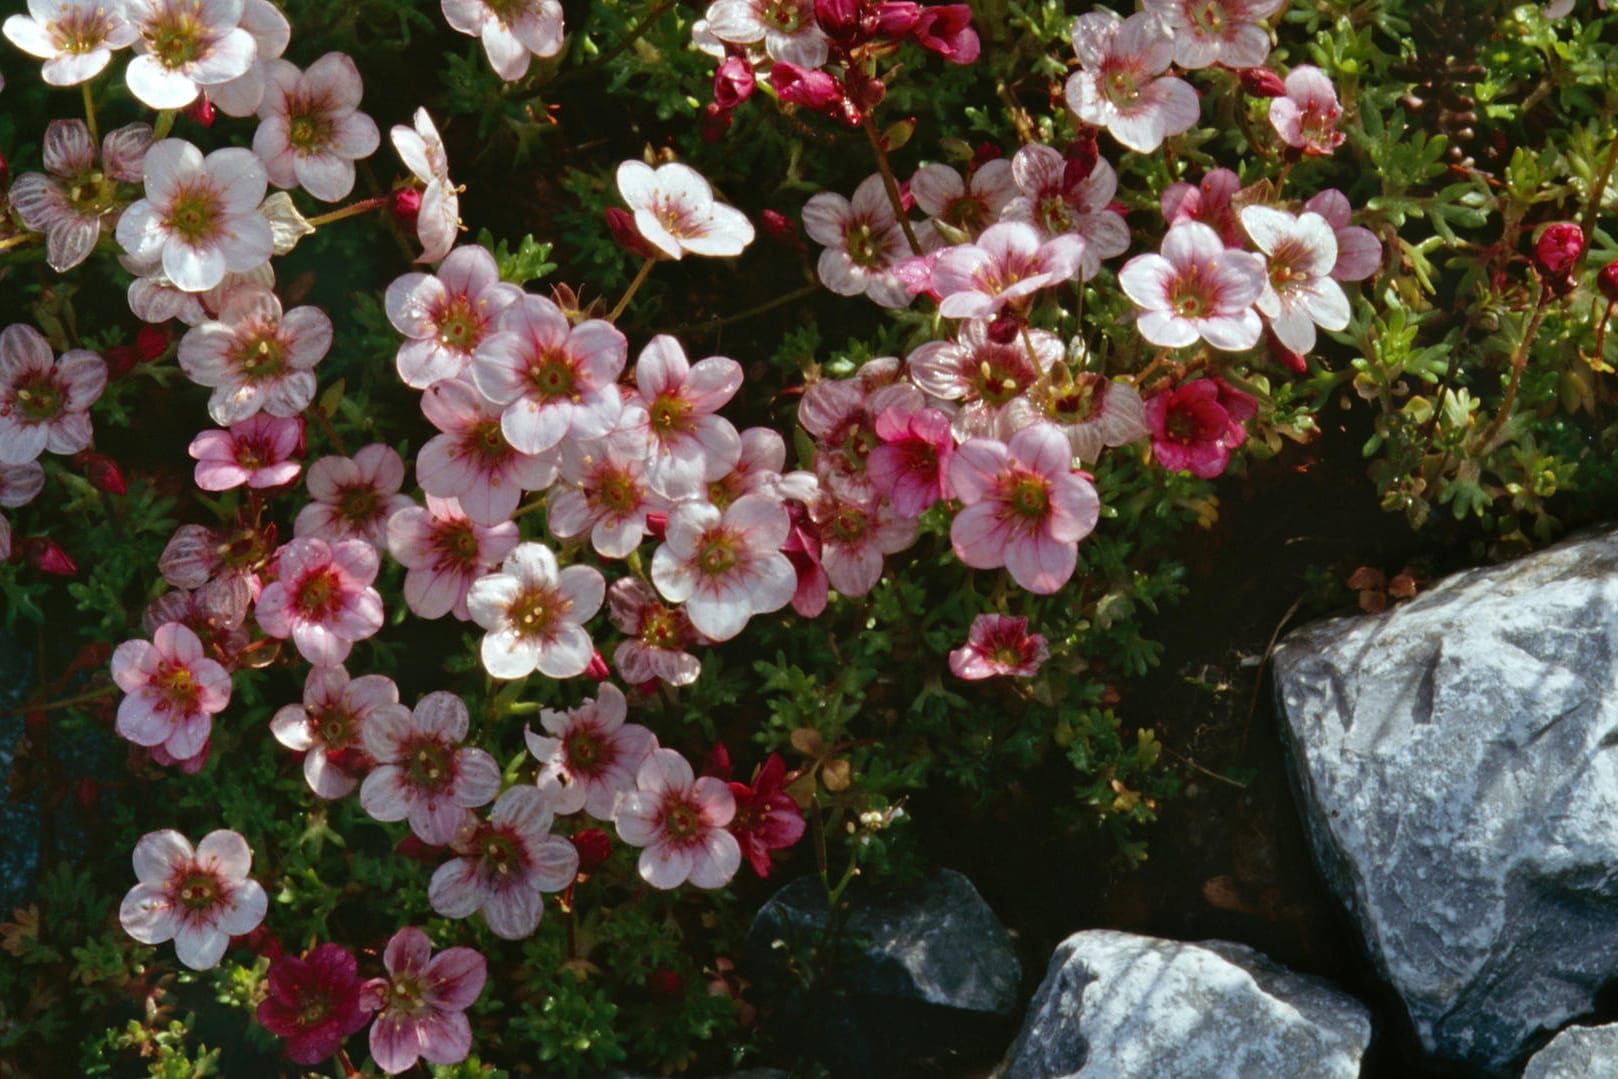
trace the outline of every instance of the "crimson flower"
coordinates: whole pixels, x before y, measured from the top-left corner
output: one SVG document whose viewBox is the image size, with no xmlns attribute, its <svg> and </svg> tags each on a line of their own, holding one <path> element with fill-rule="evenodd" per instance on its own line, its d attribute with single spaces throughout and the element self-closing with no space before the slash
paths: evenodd
<svg viewBox="0 0 1618 1079">
<path fill-rule="evenodd" d="M 779 754 L 771 753 L 756 775 L 751 785 L 730 781 L 729 786 L 736 803 L 736 812 L 728 827 L 739 843 L 742 853 L 761 878 L 768 877 L 771 865 L 770 851 L 791 847 L 802 837 L 806 826 L 801 810 L 784 789 L 785 765 Z"/>
<path fill-rule="evenodd" d="M 284 954 L 272 962 L 268 975 L 269 995 L 257 1007 L 257 1018 L 263 1027 L 286 1040 L 287 1057 L 296 1064 L 313 1065 L 335 1054 L 343 1039 L 367 1024 L 376 1006 L 362 997 L 355 956 L 337 943 L 325 943 L 313 949 L 300 958 Z"/>
</svg>

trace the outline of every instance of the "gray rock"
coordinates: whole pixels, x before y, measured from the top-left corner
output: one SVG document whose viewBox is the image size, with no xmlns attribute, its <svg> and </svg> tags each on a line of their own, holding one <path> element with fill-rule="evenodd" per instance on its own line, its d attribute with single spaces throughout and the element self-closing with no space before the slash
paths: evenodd
<svg viewBox="0 0 1618 1079">
<path fill-rule="evenodd" d="M 1057 948 L 1001 1074 L 1006 1079 L 1355 1079 L 1372 1032 L 1366 1006 L 1322 980 L 1290 971 L 1246 946 L 1224 942 L 1182 943 L 1108 930 L 1091 930 L 1071 936 Z"/>
<path fill-rule="evenodd" d="M 1521 1079 L 1609 1079 L 1618 1074 L 1618 1023 L 1597 1027 L 1568 1027 L 1531 1058 Z"/>
<path fill-rule="evenodd" d="M 1312 846 L 1326 876 L 1359 925 L 1373 962 L 1400 995 L 1426 1051 L 1481 1072 L 1504 1074 L 1538 1036 L 1591 1009 L 1598 989 L 1618 973 L 1618 756 L 1610 748 L 1618 743 L 1618 533 L 1568 543 L 1510 564 L 1459 574 L 1390 613 L 1327 621 L 1290 634 L 1276 652 L 1274 669 L 1291 764 Z"/>
<path fill-rule="evenodd" d="M 858 943 L 858 956 L 846 977 L 846 985 L 855 992 L 908 1000 L 968 1011 L 1009 1015 L 1016 1006 L 1022 971 L 1010 936 L 966 877 L 945 868 L 914 887 L 879 896 L 855 896 L 845 922 L 845 936 Z M 802 877 L 783 888 L 761 908 L 747 936 L 751 954 L 768 955 L 775 940 L 811 942 L 819 937 L 828 917 L 823 888 L 817 877 Z"/>
</svg>

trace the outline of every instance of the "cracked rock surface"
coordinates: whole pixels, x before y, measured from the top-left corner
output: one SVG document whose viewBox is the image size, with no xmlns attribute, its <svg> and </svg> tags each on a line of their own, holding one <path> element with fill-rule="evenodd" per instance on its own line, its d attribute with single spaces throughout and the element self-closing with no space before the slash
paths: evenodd
<svg viewBox="0 0 1618 1079">
<path fill-rule="evenodd" d="M 1597 990 L 1618 975 L 1618 692 L 1618 532 L 1571 541 L 1515 562 L 1456 575 L 1389 613 L 1325 621 L 1290 634 L 1276 651 L 1274 673 L 1293 776 L 1316 859 L 1358 926 L 1372 961 L 1402 999 L 1426 1051 L 1484 1074 L 1508 1074 L 1537 1037 L 1592 1009 Z"/>
</svg>

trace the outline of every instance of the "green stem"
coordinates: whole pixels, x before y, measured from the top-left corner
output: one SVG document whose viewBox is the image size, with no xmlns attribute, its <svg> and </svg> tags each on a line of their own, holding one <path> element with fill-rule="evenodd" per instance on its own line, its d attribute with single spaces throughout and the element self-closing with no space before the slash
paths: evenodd
<svg viewBox="0 0 1618 1079">
<path fill-rule="evenodd" d="M 24 245 L 34 238 L 34 234 L 30 233 L 18 233 L 20 234 L 4 239 L 0 239 L 0 252 Z"/>
<path fill-rule="evenodd" d="M 154 142 L 168 136 L 172 130 L 179 110 L 164 110 L 159 112 L 154 128 L 153 137 Z"/>
<path fill-rule="evenodd" d="M 668 331 L 675 336 L 707 332 L 765 313 L 776 308 L 808 297 L 820 291 L 823 287 L 820 283 L 814 282 L 738 313 L 698 323 L 689 323 Z"/>
<path fill-rule="evenodd" d="M 372 197 L 329 212 L 306 219 L 306 223 L 312 227 L 316 228 L 329 223 L 375 210 L 385 208 L 390 205 L 391 199 L 387 196 Z"/>
<path fill-rule="evenodd" d="M 633 297 L 646 279 L 654 265 L 658 261 L 656 257 L 648 257 L 645 261 L 628 287 L 625 293 L 607 316 L 606 321 L 614 324 L 625 310 Z"/>
<path fill-rule="evenodd" d="M 1534 339 L 1548 305 L 1550 291 L 1540 284 L 1539 294 L 1533 315 L 1513 353 L 1511 376 L 1503 399 L 1493 418 L 1478 442 L 1478 453 L 1480 457 L 1491 452 L 1495 440 L 1513 408 L 1522 373 L 1526 365 L 1530 345 Z"/>
<path fill-rule="evenodd" d="M 560 75 L 550 83 L 551 90 L 574 79 L 609 62 L 631 46 L 644 35 L 654 21 L 673 7 L 675 0 L 661 0 L 640 21 L 633 26 L 615 46 L 597 56 L 588 63 L 580 65 Z"/>
<path fill-rule="evenodd" d="M 870 115 L 866 113 L 861 120 L 861 125 L 866 134 L 876 159 L 890 203 L 913 254 L 920 257 L 922 251 L 907 214 L 904 209 L 898 183 L 890 164 L 881 137 Z"/>
<path fill-rule="evenodd" d="M 1590 241 L 1606 187 L 1618 161 L 1618 138 L 1614 138 L 1602 167 L 1590 189 L 1590 199 L 1580 223 L 1581 230 L 1585 239 L 1584 246 L 1572 270 L 1572 274 L 1575 278 L 1582 273 L 1589 253 Z"/>
<path fill-rule="evenodd" d="M 89 137 L 92 145 L 99 148 L 100 140 L 93 97 L 91 89 L 91 80 L 85 80 L 81 85 L 84 106 Z"/>
<path fill-rule="evenodd" d="M 0 716 L 22 715 L 34 712 L 48 712 L 72 707 L 120 692 L 119 687 L 114 684 L 111 684 L 71 697 L 42 704 L 30 704 L 0 711 Z"/>
</svg>

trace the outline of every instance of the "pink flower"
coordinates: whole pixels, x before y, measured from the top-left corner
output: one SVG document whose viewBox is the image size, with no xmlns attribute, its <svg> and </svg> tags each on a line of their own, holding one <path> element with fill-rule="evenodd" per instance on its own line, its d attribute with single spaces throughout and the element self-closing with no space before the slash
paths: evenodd
<svg viewBox="0 0 1618 1079">
<path fill-rule="evenodd" d="M 722 477 L 708 483 L 705 499 L 721 509 L 745 494 L 762 493 L 785 499 L 809 500 L 818 489 L 818 482 L 811 472 L 797 470 L 783 474 L 786 457 L 785 440 L 771 428 L 753 427 L 740 432 L 741 453 L 734 467 Z"/>
<path fill-rule="evenodd" d="M 798 422 L 816 439 L 815 470 L 820 482 L 845 498 L 862 503 L 877 497 L 866 472 L 867 454 L 879 441 L 874 431 L 875 417 L 891 406 L 914 412 L 925 406 L 925 398 L 919 389 L 902 378 L 900 361 L 894 357 L 879 357 L 863 363 L 852 379 L 823 379 L 806 386 L 798 411 Z"/>
<path fill-rule="evenodd" d="M 743 213 L 714 199 L 710 184 L 694 169 L 679 163 L 667 163 L 655 169 L 643 162 L 631 160 L 620 163 L 616 176 L 617 187 L 634 215 L 636 227 L 643 239 L 671 259 L 680 259 L 687 253 L 705 256 L 737 256 L 756 236 L 752 225 Z"/>
<path fill-rule="evenodd" d="M 1162 243 L 1162 253 L 1134 256 L 1119 272 L 1119 285 L 1142 310 L 1137 326 L 1145 340 L 1164 347 L 1186 347 L 1200 338 L 1216 349 L 1239 352 L 1257 343 L 1263 324 L 1253 306 L 1263 292 L 1266 281 L 1264 260 L 1248 252 L 1226 249 L 1214 229 L 1199 222 L 1182 222 L 1170 228 Z"/>
<path fill-rule="evenodd" d="M 1270 52 L 1270 37 L 1264 22 L 1282 6 L 1283 0 L 1146 0 L 1146 11 L 1157 17 L 1175 44 L 1175 61 L 1182 69 L 1193 70 L 1220 64 L 1233 68 L 1250 68 L 1262 65 Z"/>
<path fill-rule="evenodd" d="M 263 166 L 251 151 L 235 147 L 216 150 L 205 158 L 199 149 L 184 140 L 170 138 L 152 144 L 144 159 L 146 197 L 129 206 L 117 223 L 116 236 L 119 242 L 135 259 L 161 263 L 163 271 L 175 286 L 188 292 L 202 292 L 219 284 L 228 272 L 247 272 L 266 262 L 274 251 L 270 224 L 258 210 L 268 184 Z"/>
<path fill-rule="evenodd" d="M 1304 205 L 1305 210 L 1320 214 L 1333 229 L 1337 245 L 1338 256 L 1330 275 L 1340 281 L 1356 281 L 1368 277 L 1378 269 L 1382 260 L 1382 245 L 1371 230 L 1352 225 L 1352 208 L 1346 196 L 1336 189 L 1326 189 L 1311 197 Z"/>
<path fill-rule="evenodd" d="M 521 453 L 540 454 L 567 440 L 602 438 L 614 429 L 623 408 L 616 382 L 627 362 L 627 338 L 610 323 L 594 318 L 573 326 L 555 303 L 541 296 L 524 295 L 500 313 L 496 332 L 477 345 L 470 370 L 479 393 L 503 409 L 500 425 L 507 441 Z"/>
<path fill-rule="evenodd" d="M 26 172 L 13 183 L 8 196 L 12 206 L 28 228 L 47 233 L 47 264 L 61 273 L 85 261 L 104 232 L 110 232 L 123 203 L 115 185 L 108 183 L 108 177 L 130 183 L 142 182 L 144 154 L 151 141 L 152 129 L 148 124 L 131 124 L 108 133 L 103 142 L 104 169 L 97 166 L 97 149 L 83 120 L 52 120 L 46 130 L 43 149 L 44 164 L 49 174 Z"/>
<path fill-rule="evenodd" d="M 1011 161 L 1011 175 L 1020 194 L 1008 201 L 1000 220 L 1028 222 L 1045 238 L 1071 233 L 1084 240 L 1079 276 L 1084 281 L 1098 274 L 1102 261 L 1124 253 L 1130 245 L 1129 229 L 1121 214 L 1110 208 L 1117 188 L 1117 174 L 1109 162 L 1098 156 L 1082 178 L 1071 178 L 1068 159 L 1051 147 L 1033 143 L 1020 148 Z"/>
<path fill-rule="evenodd" d="M 499 572 L 477 580 L 467 595 L 467 605 L 474 621 L 487 631 L 480 650 L 485 668 L 495 678 L 512 679 L 524 677 L 536 670 L 547 677 L 560 679 L 582 675 L 590 663 L 594 647 L 583 625 L 601 608 L 606 584 L 599 570 L 585 565 L 571 565 L 560 570 L 554 553 L 542 544 L 531 542 L 519 544 L 506 558 Z"/>
<path fill-rule="evenodd" d="M 924 165 L 911 178 L 910 191 L 918 207 L 935 219 L 975 235 L 1002 216 L 1002 211 L 1018 192 L 1010 162 L 999 159 L 984 163 L 965 178 L 951 166 L 940 163 Z"/>
<path fill-rule="evenodd" d="M 824 247 L 817 264 L 820 281 L 835 294 L 847 296 L 866 295 L 880 306 L 898 309 L 909 305 L 913 297 L 893 273 L 895 265 L 912 254 L 902 230 L 893 213 L 880 175 L 871 175 L 856 188 L 852 201 L 832 192 L 822 192 L 810 198 L 802 210 L 805 232 Z"/>
<path fill-rule="evenodd" d="M 488 821 L 463 831 L 454 841 L 453 848 L 460 856 L 437 868 L 429 884 L 429 900 L 434 911 L 445 918 L 465 918 L 480 910 L 490 931 L 502 939 L 521 940 L 533 934 L 543 912 L 543 893 L 561 891 L 575 880 L 579 863 L 579 852 L 569 840 L 549 834 L 554 815 L 545 794 L 535 787 L 521 784 L 504 792 L 493 807 Z"/>
<path fill-rule="evenodd" d="M 532 57 L 549 58 L 560 54 L 563 44 L 563 7 L 555 0 L 441 0 L 442 13 L 451 27 L 461 33 L 480 38 L 491 66 L 502 79 L 509 82 L 519 80 L 527 73 Z"/>
<path fill-rule="evenodd" d="M 651 579 L 665 598 L 685 605 L 693 627 L 715 641 L 725 641 L 737 635 L 753 615 L 778 610 L 791 600 L 796 581 L 792 566 L 780 550 L 787 537 L 789 522 L 785 509 L 768 495 L 746 495 L 722 511 L 706 502 L 679 502 L 669 514 L 665 541 L 654 554 Z"/>
<path fill-rule="evenodd" d="M 287 1058 L 296 1064 L 315 1065 L 335 1054 L 344 1039 L 367 1024 L 375 1008 L 362 999 L 355 955 L 336 943 L 324 943 L 299 957 L 280 955 L 272 961 L 267 975 L 268 995 L 256 1008 L 257 1021 L 273 1034 L 286 1039 Z"/>
<path fill-rule="evenodd" d="M 1042 241 L 1032 226 L 1021 222 L 1004 222 L 987 228 L 975 244 L 958 245 L 945 251 L 935 264 L 931 279 L 932 289 L 942 297 L 938 312 L 948 318 L 992 318 L 1008 304 L 1021 309 L 1035 292 L 1078 277 L 1083 263 L 1084 241 L 1077 236 L 1065 234 Z"/>
<path fill-rule="evenodd" d="M 691 624 L 683 608 L 662 603 L 650 586 L 635 577 L 624 577 L 613 582 L 606 595 L 611 622 L 626 636 L 614 651 L 614 662 L 625 681 L 638 684 L 658 679 L 675 686 L 693 683 L 700 673 L 700 661 L 685 649 L 705 640 Z"/>
<path fill-rule="evenodd" d="M 974 62 L 981 53 L 981 41 L 970 24 L 972 12 L 968 3 L 926 5 L 922 7 L 911 30 L 911 37 L 922 47 L 943 57 L 950 63 L 965 65 Z M 881 5 L 897 7 L 901 4 Z"/>
<path fill-rule="evenodd" d="M 634 371 L 640 399 L 629 401 L 611 440 L 625 454 L 642 457 L 647 460 L 646 478 L 653 490 L 669 499 L 698 497 L 704 484 L 721 478 L 736 465 L 741 452 L 740 438 L 734 426 L 716 413 L 733 397 L 744 379 L 738 362 L 718 355 L 690 364 L 678 340 L 668 335 L 657 335 L 643 348 Z"/>
<path fill-rule="evenodd" d="M 1313 349 L 1316 339 L 1315 325 L 1335 331 L 1344 329 L 1352 316 L 1346 295 L 1331 274 L 1338 257 L 1334 231 L 1324 218 L 1310 211 L 1297 216 L 1266 206 L 1253 205 L 1241 210 L 1241 221 L 1250 238 L 1268 257 L 1267 282 L 1255 306 L 1267 317 L 1278 341 L 1300 355 Z"/>
<path fill-rule="evenodd" d="M 1336 128 L 1342 112 L 1332 81 L 1320 69 L 1311 65 L 1298 65 L 1287 75 L 1285 82 L 1287 96 L 1271 99 L 1269 113 L 1270 122 L 1285 143 L 1310 155 L 1330 155 L 1346 136 Z"/>
<path fill-rule="evenodd" d="M 964 506 L 951 525 L 951 541 L 958 558 L 973 568 L 1006 567 L 1018 585 L 1038 594 L 1053 594 L 1070 578 L 1076 566 L 1077 542 L 1093 530 L 1099 518 L 1100 501 L 1090 481 L 1072 470 L 1072 448 L 1056 427 L 1041 423 L 1019 430 L 1008 443 L 974 438 L 960 445 L 951 462 L 950 480 Z"/>
<path fill-rule="evenodd" d="M 957 442 L 973 436 L 999 437 L 1001 412 L 1039 380 L 1042 374 L 1065 357 L 1064 343 L 1048 330 L 1028 329 L 1028 342 L 1018 339 L 1002 342 L 991 339 L 987 321 L 972 321 L 961 324 L 956 341 L 933 341 L 920 346 L 907 357 L 906 366 L 912 380 L 926 395 L 951 410 L 951 428 Z"/>
<path fill-rule="evenodd" d="M 93 434 L 88 409 L 100 398 L 107 381 L 107 366 L 97 354 L 83 349 L 70 350 L 57 359 L 44 335 L 32 326 L 20 323 L 7 326 L 0 334 L 0 465 L 26 466 L 45 451 L 60 454 L 73 454 L 88 447 Z"/>
<path fill-rule="evenodd" d="M 359 538 L 379 547 L 386 543 L 388 524 L 395 513 L 414 507 L 413 501 L 399 493 L 405 474 L 404 464 L 397 451 L 379 442 L 362 447 L 353 457 L 331 456 L 321 458 L 310 466 L 306 482 L 312 501 L 298 513 L 294 526 L 294 536 L 314 536 L 331 541 Z"/>
<path fill-rule="evenodd" d="M 1002 416 L 1001 431 L 1005 437 L 1032 423 L 1043 422 L 1053 424 L 1067 437 L 1077 460 L 1095 463 L 1104 448 L 1126 445 L 1146 435 L 1148 431 L 1140 396 L 1128 382 L 1110 380 L 1097 372 L 1070 373 L 1064 368 L 1054 368 L 1060 377 L 1042 379 L 1023 396 L 1009 403 Z"/>
<path fill-rule="evenodd" d="M 722 42 L 738 45 L 748 45 L 763 41 L 765 52 L 772 61 L 785 62 L 809 69 L 819 68 L 829 58 L 828 39 L 815 20 L 813 0 L 717 0 L 707 8 L 706 17 L 709 31 Z"/>
<path fill-rule="evenodd" d="M 234 831 L 218 830 L 208 833 L 195 848 L 177 831 L 167 829 L 145 834 L 134 847 L 133 864 L 139 883 L 126 894 L 119 908 L 119 919 L 126 933 L 143 944 L 158 944 L 174 939 L 178 959 L 194 971 L 216 967 L 232 936 L 248 934 L 261 923 L 267 910 L 267 897 L 261 885 L 247 876 L 251 866 L 251 852 L 244 838 Z"/>
<path fill-rule="evenodd" d="M 736 814 L 735 798 L 726 782 L 714 777 L 696 778 L 689 763 L 676 750 L 661 748 L 652 752 L 637 773 L 637 789 L 622 796 L 615 821 L 618 833 L 625 842 L 642 849 L 638 864 L 641 877 L 654 887 L 667 890 L 688 882 L 706 890 L 721 887 L 732 878 L 740 865 L 741 851 L 737 839 L 726 828 Z"/>
<path fill-rule="evenodd" d="M 497 566 L 519 542 L 517 523 L 508 520 L 492 527 L 470 521 L 456 500 L 426 495 L 426 509 L 412 506 L 398 511 L 387 522 L 388 549 L 407 570 L 403 591 L 409 609 L 420 617 L 433 620 L 451 612 L 458 620 L 471 621 L 466 598 L 473 583 Z"/>
<path fill-rule="evenodd" d="M 948 416 L 933 407 L 913 413 L 890 407 L 876 417 L 875 431 L 883 443 L 871 450 L 867 460 L 867 473 L 875 490 L 891 501 L 894 511 L 902 518 L 915 519 L 940 498 L 949 498 L 948 467 L 955 445 Z"/>
<path fill-rule="evenodd" d="M 646 534 L 649 512 L 666 512 L 671 502 L 649 489 L 643 456 L 630 455 L 606 442 L 578 444 L 569 442 L 562 445 L 562 482 L 550 491 L 547 502 L 547 527 L 556 537 L 570 541 L 588 533 L 596 553 L 608 558 L 624 558 L 639 547 Z"/>
<path fill-rule="evenodd" d="M 268 67 L 269 83 L 258 111 L 261 121 L 253 139 L 253 151 L 262 159 L 269 181 L 282 188 L 302 187 L 312 196 L 327 203 L 342 200 L 352 191 L 355 177 L 354 161 L 373 154 L 381 140 L 375 121 L 357 110 L 363 93 L 361 77 L 351 58 L 342 53 L 327 53 L 303 72 L 287 61 L 277 59 Z"/>
<path fill-rule="evenodd" d="M 44 469 L 36 459 L 19 465 L 0 464 L 0 507 L 16 508 L 29 504 L 43 489 L 45 478 Z"/>
<path fill-rule="evenodd" d="M 231 694 L 231 676 L 221 664 L 206 656 L 198 635 L 176 621 L 158 627 L 151 642 L 136 639 L 123 642 L 114 651 L 111 662 L 112 679 L 126 695 L 118 707 L 115 729 L 119 735 L 140 746 L 161 746 L 176 759 L 191 758 L 203 750 L 210 735 L 212 716 L 227 707 Z"/>
<path fill-rule="evenodd" d="M 245 484 L 254 490 L 278 486 L 294 480 L 302 467 L 291 457 L 298 451 L 302 436 L 301 420 L 258 412 L 224 430 L 201 431 L 191 442 L 187 452 L 197 461 L 194 478 L 198 487 L 206 491 L 223 491 Z"/>
<path fill-rule="evenodd" d="M 430 940 L 422 930 L 407 925 L 391 937 L 382 955 L 387 977 L 369 980 L 364 986 L 360 1005 L 377 1013 L 369 1035 L 372 1060 L 386 1073 L 394 1076 L 411 1068 L 420 1059 L 436 1064 L 456 1064 L 469 1056 L 472 1037 L 465 1011 L 481 994 L 488 974 L 484 957 L 472 947 L 451 947 L 433 956 Z"/>
<path fill-rule="evenodd" d="M 541 723 L 549 736 L 536 735 L 530 728 L 525 734 L 529 751 L 541 765 L 536 785 L 548 793 L 554 813 L 565 816 L 583 810 L 598 820 L 612 820 L 618 793 L 634 789 L 637 770 L 658 743 L 653 733 L 644 726 L 625 723 L 627 703 L 622 691 L 610 683 L 602 683 L 598 696 L 569 711 L 541 710 Z"/>
<path fill-rule="evenodd" d="M 16 47 L 45 62 L 41 72 L 44 83 L 53 86 L 71 86 L 80 84 L 99 74 L 110 61 L 112 52 L 132 45 L 140 33 L 125 19 L 122 7 L 95 0 L 29 0 L 29 14 L 15 14 L 5 20 L 3 33 Z"/>
<path fill-rule="evenodd" d="M 353 642 L 372 636 L 381 626 L 384 612 L 380 595 L 371 585 L 379 569 L 377 549 L 361 540 L 345 540 L 332 544 L 316 537 L 293 538 L 277 555 L 278 579 L 264 588 L 254 610 L 260 628 L 271 637 L 284 639 L 290 636 L 305 659 L 318 666 L 340 664 L 347 658 Z"/>
<path fill-rule="evenodd" d="M 417 454 L 417 478 L 424 492 L 443 498 L 457 498 L 470 520 L 490 527 L 509 519 L 516 509 L 523 490 L 542 490 L 552 485 L 558 472 L 555 455 L 523 454 L 506 440 L 501 425 L 501 408 L 486 400 L 468 381 L 442 380 L 431 385 L 420 400 L 423 413 L 443 433 L 431 439 Z"/>
<path fill-rule="evenodd" d="M 395 356 L 400 378 L 410 387 L 423 390 L 441 379 L 453 379 L 469 369 L 477 348 L 494 333 L 499 314 L 524 295 L 517 286 L 501 281 L 494 257 L 481 246 L 466 245 L 449 252 L 435 274 L 407 273 L 394 280 L 386 289 L 384 306 L 390 323 L 407 338 Z"/>
<path fill-rule="evenodd" d="M 408 819 L 412 832 L 427 844 L 446 845 L 474 819 L 469 810 L 493 801 L 501 786 L 500 766 L 488 752 L 474 747 L 458 747 L 469 731 L 470 717 L 465 703 L 453 694 L 437 690 L 423 697 L 412 712 L 392 708 L 373 712 L 361 730 L 364 748 L 377 764 L 360 785 L 360 804 L 367 814 L 380 821 Z"/>
<path fill-rule="evenodd" d="M 192 381 L 213 389 L 208 408 L 214 422 L 227 426 L 247 419 L 262 410 L 273 416 L 295 417 L 312 402 L 317 385 L 313 369 L 331 347 L 333 330 L 329 317 L 317 307 L 303 306 L 284 313 L 281 302 L 268 287 L 248 286 L 234 290 L 216 320 L 195 325 L 182 337 L 178 351 L 179 364 Z"/>
<path fill-rule="evenodd" d="M 1049 656 L 1046 640 L 1041 634 L 1027 632 L 1028 618 L 995 614 L 980 614 L 973 620 L 967 644 L 949 653 L 949 665 L 952 672 L 961 679 L 978 680 L 998 676 L 1032 677 Z"/>
<path fill-rule="evenodd" d="M 382 675 L 365 675 L 352 680 L 343 666 L 318 666 L 311 669 L 306 679 L 303 703 L 285 705 L 272 716 L 270 726 L 275 739 L 289 749 L 303 753 L 302 771 L 312 792 L 327 800 L 346 797 L 375 764 L 364 747 L 364 731 L 375 715 L 384 715 L 396 727 L 409 721 L 409 710 L 399 703 L 399 691 L 392 679 Z"/>
<path fill-rule="evenodd" d="M 257 51 L 254 36 L 239 26 L 244 6 L 243 0 L 123 0 L 124 15 L 137 27 L 136 55 L 126 69 L 126 82 L 137 100 L 156 110 L 181 109 L 197 98 L 202 87 L 222 84 L 240 76 L 252 66 Z"/>
<path fill-rule="evenodd" d="M 806 824 L 802 811 L 784 789 L 785 765 L 779 754 L 771 753 L 751 784 L 730 781 L 729 787 L 736 804 L 736 812 L 728 827 L 739 843 L 742 853 L 760 878 L 767 878 L 771 867 L 770 851 L 790 848 L 803 836 Z"/>
<path fill-rule="evenodd" d="M 444 258 L 454 244 L 459 231 L 458 188 L 449 177 L 447 155 L 436 127 L 424 108 L 419 108 L 414 115 L 412 128 L 397 124 L 390 130 L 390 138 L 402 162 L 424 186 L 415 218 L 415 227 L 423 250 L 417 262 L 434 262 Z"/>
<path fill-rule="evenodd" d="M 809 506 L 810 517 L 816 526 L 821 545 L 820 560 L 830 585 L 844 596 L 855 597 L 868 593 L 880 579 L 886 554 L 901 552 L 914 543 L 918 533 L 916 518 L 901 516 L 890 503 L 883 502 L 861 503 L 841 498 L 829 491 L 822 491 Z"/>
<path fill-rule="evenodd" d="M 1160 201 L 1161 210 L 1167 224 L 1171 227 L 1183 221 L 1198 221 L 1215 229 L 1227 246 L 1241 246 L 1232 198 L 1241 188 L 1240 178 L 1229 169 L 1217 168 L 1206 173 L 1199 184 L 1174 183 L 1165 190 Z"/>
<path fill-rule="evenodd" d="M 1122 144 L 1143 154 L 1155 151 L 1166 137 L 1182 133 L 1196 124 L 1201 112 L 1195 90 L 1183 80 L 1168 76 L 1160 77 L 1173 61 L 1176 46 L 1156 17 L 1140 11 L 1123 20 L 1112 12 L 1096 12 L 1078 16 L 1070 33 L 1081 67 L 1066 83 L 1066 102 L 1080 120 L 1106 128 Z"/>
<path fill-rule="evenodd" d="M 1243 420 L 1253 416 L 1257 409 L 1252 399 L 1216 377 L 1192 381 L 1154 395 L 1145 401 L 1145 414 L 1152 433 L 1153 453 L 1160 465 L 1168 471 L 1188 470 L 1198 477 L 1210 479 L 1222 475 L 1228 463 L 1230 450 L 1241 445 L 1247 439 Z"/>
</svg>

